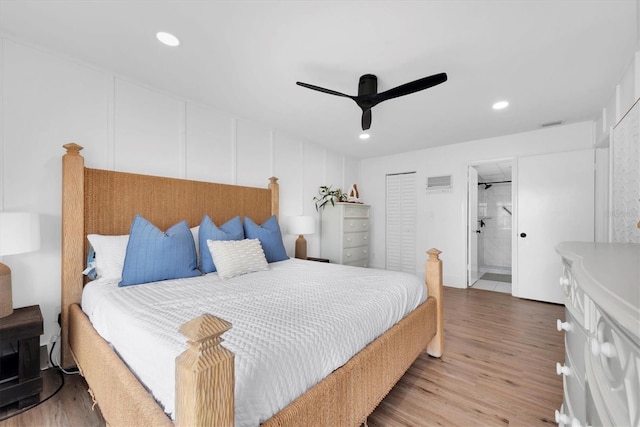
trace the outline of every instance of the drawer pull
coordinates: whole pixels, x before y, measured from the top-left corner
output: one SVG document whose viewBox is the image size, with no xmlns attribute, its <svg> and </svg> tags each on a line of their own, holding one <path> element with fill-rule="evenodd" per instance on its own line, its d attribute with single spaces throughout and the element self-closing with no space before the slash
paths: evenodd
<svg viewBox="0 0 640 427">
<path fill-rule="evenodd" d="M 363 238 L 363 240 L 367 240 L 369 238 L 365 235 Z"/>
<path fill-rule="evenodd" d="M 568 425 L 571 421 L 571 418 L 567 415 L 563 413 L 562 414 L 559 410 L 555 410 L 555 422 L 558 424 Z"/>
<path fill-rule="evenodd" d="M 367 249 L 364 249 L 363 252 L 363 254 L 367 254 L 368 253 Z"/>
<path fill-rule="evenodd" d="M 594 356 L 602 355 L 608 358 L 616 358 L 617 354 L 615 347 L 609 342 L 600 343 L 597 339 L 593 338 L 591 341 L 591 351 Z"/>
<path fill-rule="evenodd" d="M 571 368 L 565 365 L 561 365 L 558 361 L 558 363 L 556 363 L 556 371 L 557 375 L 571 376 Z"/>
<path fill-rule="evenodd" d="M 348 257 L 351 257 L 351 253 L 346 253 L 347 258 Z"/>
<path fill-rule="evenodd" d="M 566 426 L 577 427 L 582 427 L 578 419 L 574 417 L 571 417 L 557 410 L 555 410 L 555 422 L 560 425 Z"/>
<path fill-rule="evenodd" d="M 560 277 L 559 281 L 559 285 L 562 286 L 568 286 L 570 283 L 569 279 L 565 277 Z"/>
<path fill-rule="evenodd" d="M 362 224 L 363 227 L 367 227 L 367 223 L 365 222 L 363 223 Z"/>
<path fill-rule="evenodd" d="M 349 236 L 346 240 L 349 242 L 353 241 L 352 240 Z"/>
<path fill-rule="evenodd" d="M 567 331 L 567 332 L 572 330 L 572 326 L 570 322 L 563 322 L 559 319 L 557 319 L 557 330 L 560 331 Z"/>
</svg>

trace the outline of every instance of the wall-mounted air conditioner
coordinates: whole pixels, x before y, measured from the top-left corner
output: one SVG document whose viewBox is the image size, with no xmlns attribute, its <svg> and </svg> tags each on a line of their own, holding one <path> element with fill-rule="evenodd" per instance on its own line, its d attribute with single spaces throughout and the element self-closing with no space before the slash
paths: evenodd
<svg viewBox="0 0 640 427">
<path fill-rule="evenodd" d="M 426 189 L 428 193 L 435 192 L 450 192 L 452 188 L 452 175 L 445 175 L 443 176 L 435 176 L 427 177 L 426 182 Z"/>
</svg>

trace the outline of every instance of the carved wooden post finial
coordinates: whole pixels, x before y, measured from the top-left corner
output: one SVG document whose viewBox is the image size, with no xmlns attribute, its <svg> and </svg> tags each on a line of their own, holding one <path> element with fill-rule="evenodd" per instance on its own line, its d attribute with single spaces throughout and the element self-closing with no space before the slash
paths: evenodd
<svg viewBox="0 0 640 427">
<path fill-rule="evenodd" d="M 427 347 L 428 354 L 435 357 L 439 357 L 443 354 L 444 348 L 444 330 L 443 323 L 444 319 L 443 312 L 443 285 L 442 262 L 439 258 L 441 251 L 435 248 L 433 248 L 427 251 L 428 257 L 425 268 L 425 278 L 429 296 L 436 298 L 437 306 L 437 333 Z"/>
<path fill-rule="evenodd" d="M 79 153 L 84 147 L 81 146 L 73 142 L 62 145 L 67 150 L 67 154 L 75 155 L 79 155 Z"/>
<path fill-rule="evenodd" d="M 219 344 L 223 341 L 221 335 L 233 326 L 224 320 L 209 314 L 204 314 L 182 325 L 179 331 L 188 338 L 189 348 L 176 358 L 176 425 L 181 426 L 209 425 L 214 426 L 234 426 L 234 354 Z"/>
<path fill-rule="evenodd" d="M 432 260 L 439 260 L 439 254 L 443 253 L 439 250 L 435 248 L 432 248 L 426 252 L 429 256 L 429 259 Z"/>
</svg>

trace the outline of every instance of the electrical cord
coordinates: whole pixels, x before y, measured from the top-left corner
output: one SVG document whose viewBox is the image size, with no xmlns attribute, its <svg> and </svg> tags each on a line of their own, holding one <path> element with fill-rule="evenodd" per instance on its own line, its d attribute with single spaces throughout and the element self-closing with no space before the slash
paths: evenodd
<svg viewBox="0 0 640 427">
<path fill-rule="evenodd" d="M 52 345 L 51 349 L 49 353 L 49 361 L 52 367 L 56 368 L 57 369 L 63 373 L 69 375 L 76 375 L 80 373 L 80 371 L 78 370 L 72 371 L 68 371 L 63 368 L 58 364 L 54 362 L 52 357 L 53 351 L 54 348 L 57 341 L 54 341 Z"/>
</svg>

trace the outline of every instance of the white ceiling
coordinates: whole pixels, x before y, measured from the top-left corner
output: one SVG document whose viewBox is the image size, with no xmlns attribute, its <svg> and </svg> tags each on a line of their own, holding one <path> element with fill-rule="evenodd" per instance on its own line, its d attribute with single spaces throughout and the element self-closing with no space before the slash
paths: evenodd
<svg viewBox="0 0 640 427">
<path fill-rule="evenodd" d="M 610 99 L 637 47 L 637 0 L 568 0 L 328 1 L 180 1 L 92 0 L 58 1 L 0 0 L 0 31 L 7 37 L 34 43 L 185 98 L 201 102 L 227 113 L 363 158 L 538 129 L 542 123 L 557 121 L 568 123 L 597 118 Z M 352 100 L 305 89 L 294 84 L 300 81 L 355 95 L 360 74 L 377 74 L 379 92 L 440 71 L 448 73 L 449 81 L 433 88 L 374 106 L 370 141 L 359 141 L 361 111 Z M 179 48 L 167 48 L 155 40 L 156 31 L 171 31 L 183 41 Z M 500 99 L 510 100 L 510 108 L 496 113 L 490 105 Z"/>
<path fill-rule="evenodd" d="M 512 180 L 512 161 L 504 161 L 506 162 L 486 163 L 473 166 L 478 171 L 478 181 L 481 183 L 493 183 Z"/>
</svg>

